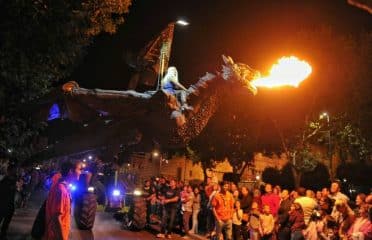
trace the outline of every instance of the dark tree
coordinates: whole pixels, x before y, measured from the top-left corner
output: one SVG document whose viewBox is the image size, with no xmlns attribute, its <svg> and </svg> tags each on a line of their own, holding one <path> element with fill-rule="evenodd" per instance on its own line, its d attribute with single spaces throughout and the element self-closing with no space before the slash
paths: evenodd
<svg viewBox="0 0 372 240">
<path fill-rule="evenodd" d="M 29 103 L 48 92 L 52 84 L 68 77 L 84 55 L 86 46 L 90 44 L 94 36 L 102 32 L 114 33 L 118 25 L 124 22 L 124 14 L 128 12 L 128 8 L 131 3 L 130 0 L 99 1 L 41 0 L 30 1 L 26 0 L 14 1 L 6 0 L 0 2 L 0 90 L 0 136 L 0 155 L 10 154 L 21 160 L 28 158 L 35 151 L 35 147 L 40 140 L 39 131 L 45 124 L 31 120 L 30 107 Z"/>
<path fill-rule="evenodd" d="M 349 183 L 359 186 L 361 186 L 372 187 L 371 180 L 371 176 L 372 168 L 371 166 L 361 162 L 355 162 L 353 163 L 344 163 L 340 165 L 337 169 L 337 176 L 340 180 L 344 181 L 344 179 Z"/>
<path fill-rule="evenodd" d="M 281 179 L 280 181 L 281 176 L 280 171 L 278 169 L 271 167 L 266 167 L 262 173 L 262 179 L 265 183 L 269 183 L 273 185 L 280 185 L 281 183 Z"/>
<path fill-rule="evenodd" d="M 286 189 L 293 190 L 295 186 L 294 183 L 294 178 L 292 170 L 292 168 L 291 164 L 287 164 L 281 169 L 280 176 L 280 186 L 284 189 Z"/>
<path fill-rule="evenodd" d="M 313 171 L 304 173 L 301 183 L 301 187 L 302 186 L 309 189 L 316 190 L 320 190 L 324 187 L 329 187 L 330 185 L 330 177 L 328 169 L 324 164 L 320 163 L 318 163 L 318 164 Z"/>
</svg>

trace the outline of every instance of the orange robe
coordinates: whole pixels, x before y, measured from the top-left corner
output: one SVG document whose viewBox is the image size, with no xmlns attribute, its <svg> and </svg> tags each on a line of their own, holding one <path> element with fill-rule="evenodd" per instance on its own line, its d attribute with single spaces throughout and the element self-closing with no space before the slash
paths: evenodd
<svg viewBox="0 0 372 240">
<path fill-rule="evenodd" d="M 68 240 L 69 238 L 70 227 L 71 209 L 71 197 L 65 182 L 60 182 L 52 187 L 48 195 L 46 203 L 46 231 L 45 235 L 43 239 L 48 240 Z"/>
<path fill-rule="evenodd" d="M 54 174 L 51 179 L 52 179 L 52 183 L 51 188 L 52 188 L 57 184 L 58 184 L 61 177 L 62 177 L 61 173 L 58 172 Z"/>
</svg>

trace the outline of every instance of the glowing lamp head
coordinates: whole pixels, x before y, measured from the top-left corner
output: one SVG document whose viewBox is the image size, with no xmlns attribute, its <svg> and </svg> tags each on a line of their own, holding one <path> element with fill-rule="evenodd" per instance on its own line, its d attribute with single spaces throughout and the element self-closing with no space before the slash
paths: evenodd
<svg viewBox="0 0 372 240">
<path fill-rule="evenodd" d="M 179 20 L 175 22 L 177 23 L 176 24 L 183 26 L 185 26 L 189 25 L 189 22 L 188 22 L 184 20 Z"/>
<path fill-rule="evenodd" d="M 153 150 L 152 156 L 154 157 L 158 157 L 159 156 L 159 152 L 155 150 L 154 152 Z"/>
<path fill-rule="evenodd" d="M 88 189 L 88 192 L 94 192 L 94 187 L 88 187 L 87 191 Z"/>
<path fill-rule="evenodd" d="M 329 117 L 328 113 L 326 112 L 324 112 L 320 114 L 319 118 L 322 119 Z"/>
<path fill-rule="evenodd" d="M 121 192 L 120 194 L 120 190 L 116 189 L 114 189 L 112 193 L 112 195 L 118 197 L 116 196 L 120 196 Z"/>
</svg>

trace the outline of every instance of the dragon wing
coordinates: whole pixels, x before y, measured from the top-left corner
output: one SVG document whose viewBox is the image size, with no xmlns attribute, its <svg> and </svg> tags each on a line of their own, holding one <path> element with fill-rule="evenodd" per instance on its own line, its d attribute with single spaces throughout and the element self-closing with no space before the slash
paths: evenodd
<svg viewBox="0 0 372 240">
<path fill-rule="evenodd" d="M 153 96 L 155 92 L 138 93 L 138 92 L 132 90 L 122 91 L 113 90 L 91 89 L 82 88 L 75 82 L 69 82 L 61 86 L 64 94 L 64 101 L 66 105 L 68 116 L 72 121 L 85 121 L 104 116 L 108 116 L 120 118 L 130 116 L 132 117 L 143 113 Z"/>
</svg>

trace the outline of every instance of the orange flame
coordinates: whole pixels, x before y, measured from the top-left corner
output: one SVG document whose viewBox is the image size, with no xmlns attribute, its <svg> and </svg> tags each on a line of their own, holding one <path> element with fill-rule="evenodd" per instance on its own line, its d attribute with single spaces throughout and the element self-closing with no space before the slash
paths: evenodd
<svg viewBox="0 0 372 240">
<path fill-rule="evenodd" d="M 291 56 L 289 57 L 283 57 L 279 59 L 277 63 L 272 66 L 269 76 L 265 77 L 260 77 L 253 80 L 251 84 L 256 87 L 266 87 L 271 88 L 285 86 L 289 86 L 298 87 L 300 83 L 310 75 L 312 71 L 312 68 L 306 61 L 300 60 L 297 57 Z"/>
</svg>

